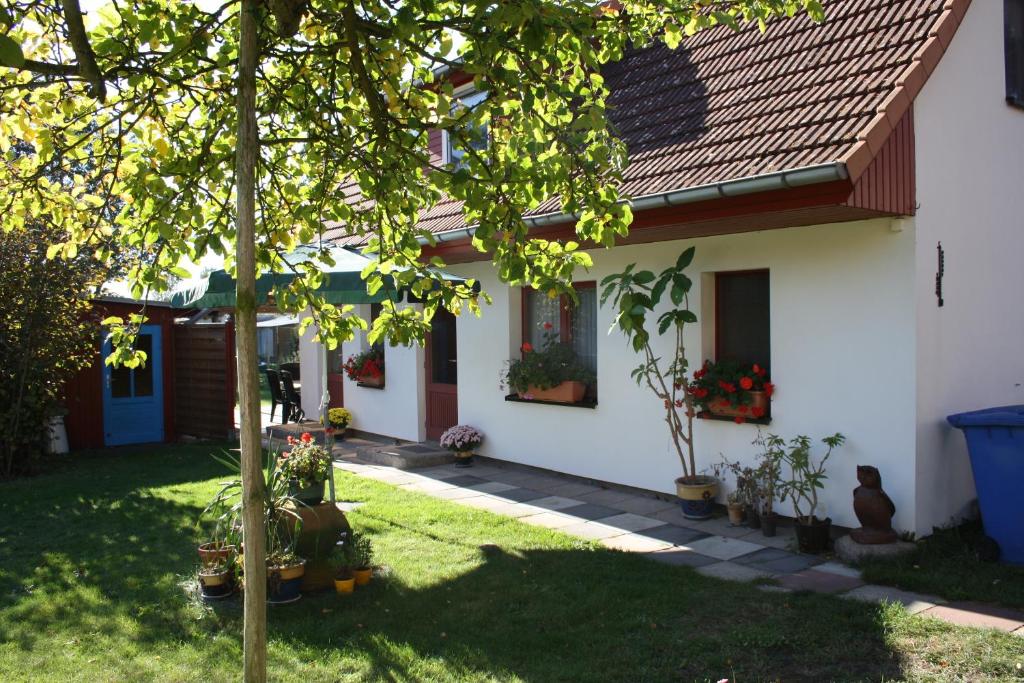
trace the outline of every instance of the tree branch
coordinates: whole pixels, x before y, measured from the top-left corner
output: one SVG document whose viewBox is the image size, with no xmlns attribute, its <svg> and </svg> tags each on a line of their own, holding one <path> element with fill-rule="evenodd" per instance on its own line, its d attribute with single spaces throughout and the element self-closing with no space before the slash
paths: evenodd
<svg viewBox="0 0 1024 683">
<path fill-rule="evenodd" d="M 91 94 L 101 102 L 105 102 L 106 94 L 106 89 L 103 75 L 100 71 L 85 29 L 81 11 L 78 0 L 63 0 L 63 13 L 67 26 L 70 40 L 78 61 L 78 74 L 91 84 Z"/>
</svg>

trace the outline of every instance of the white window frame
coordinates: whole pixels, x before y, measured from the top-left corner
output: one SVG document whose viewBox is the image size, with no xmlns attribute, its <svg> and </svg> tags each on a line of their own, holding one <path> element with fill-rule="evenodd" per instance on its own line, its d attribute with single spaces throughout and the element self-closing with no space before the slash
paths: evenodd
<svg viewBox="0 0 1024 683">
<path fill-rule="evenodd" d="M 441 129 L 442 143 L 442 165 L 447 165 L 452 163 L 451 146 L 451 142 L 448 129 Z M 454 100 L 461 100 L 466 97 L 482 92 L 477 90 L 472 83 L 467 83 L 455 89 L 453 93 Z M 485 99 L 487 93 L 483 92 Z"/>
</svg>

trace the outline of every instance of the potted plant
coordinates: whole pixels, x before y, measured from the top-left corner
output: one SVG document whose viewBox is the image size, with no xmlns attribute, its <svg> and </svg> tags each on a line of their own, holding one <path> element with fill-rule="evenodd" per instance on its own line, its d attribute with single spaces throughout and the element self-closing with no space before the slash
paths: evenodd
<svg viewBox="0 0 1024 683">
<path fill-rule="evenodd" d="M 577 403 L 583 400 L 587 387 L 595 382 L 596 376 L 579 358 L 574 349 L 568 344 L 561 342 L 552 334 L 546 332 L 542 348 L 537 350 L 528 342 L 521 346 L 522 358 L 508 362 L 502 382 L 524 400 L 540 400 L 566 404 Z"/>
<path fill-rule="evenodd" d="M 375 387 L 383 387 L 385 378 L 385 368 L 384 349 L 380 346 L 374 345 L 365 351 L 351 356 L 345 361 L 343 368 L 348 377 L 360 384 Z"/>
<path fill-rule="evenodd" d="M 337 568 L 334 580 L 335 589 L 338 594 L 349 594 L 354 591 L 355 581 L 352 571 L 354 559 L 353 547 L 346 538 L 337 543 L 329 558 L 330 563 Z"/>
<path fill-rule="evenodd" d="M 693 422 L 696 412 L 692 382 L 687 377 L 689 367 L 684 340 L 684 325 L 698 321 L 696 316 L 688 307 L 688 294 L 693 284 L 685 271 L 693 259 L 695 249 L 691 246 L 681 254 L 673 265 L 657 275 L 650 271 L 635 271 L 635 264 L 629 265 L 623 272 L 606 277 L 602 282 L 602 305 L 610 299 L 618 310 L 615 323 L 625 335 L 640 358 L 640 364 L 631 372 L 638 385 L 647 387 L 660 401 L 673 446 L 679 458 L 683 473 L 675 482 L 684 516 L 693 519 L 706 519 L 711 517 L 719 483 L 716 477 L 696 474 Z M 672 304 L 657 317 L 657 332 L 659 336 L 669 334 L 674 343 L 670 355 L 652 349 L 648 317 L 653 317 L 666 299 Z"/>
<path fill-rule="evenodd" d="M 290 436 L 287 441 L 292 450 L 281 454 L 279 461 L 281 474 L 286 478 L 289 484 L 289 495 L 302 503 L 312 506 L 322 502 L 324 495 L 324 483 L 329 476 L 332 463 L 330 455 L 326 449 L 318 444 L 310 433 L 306 432 L 297 440 Z"/>
<path fill-rule="evenodd" d="M 371 539 L 365 535 L 351 532 L 348 541 L 351 545 L 353 569 L 352 573 L 355 579 L 356 585 L 365 585 L 370 582 L 372 575 L 372 562 L 374 552 Z"/>
<path fill-rule="evenodd" d="M 763 535 L 767 537 L 775 537 L 777 528 L 777 516 L 773 510 L 775 496 L 781 485 L 781 455 L 782 449 L 778 447 L 770 448 L 767 439 L 759 432 L 753 444 L 761 447 L 761 452 L 758 457 L 758 463 L 755 474 L 759 483 L 759 513 Z"/>
<path fill-rule="evenodd" d="M 831 518 L 819 519 L 816 515 L 819 502 L 818 491 L 824 488 L 825 466 L 834 449 L 845 443 L 845 438 L 840 432 L 821 440 L 827 447 L 826 454 L 816 463 L 812 460 L 811 441 L 807 436 L 799 435 L 790 440 L 788 444 L 780 437 L 770 434 L 765 439 L 766 448 L 777 461 L 787 465 L 790 472 L 789 477 L 780 479 L 779 493 L 782 500 L 789 499 L 793 505 L 798 545 L 801 552 L 816 554 L 826 551 L 830 540 Z"/>
<path fill-rule="evenodd" d="M 305 572 L 306 560 L 298 556 L 290 550 L 282 548 L 268 553 L 267 558 L 267 603 L 272 604 L 286 604 L 294 602 L 301 598 L 300 586 Z"/>
<path fill-rule="evenodd" d="M 731 491 L 727 496 L 727 511 L 730 524 L 734 526 L 739 526 L 743 524 L 744 520 L 745 506 L 743 502 L 739 491 Z"/>
<path fill-rule="evenodd" d="M 203 600 L 218 600 L 228 597 L 234 592 L 235 578 L 235 556 L 226 557 L 217 556 L 209 561 L 201 564 L 198 574 L 199 584 Z"/>
<path fill-rule="evenodd" d="M 457 425 L 448 429 L 441 435 L 440 442 L 441 446 L 455 453 L 457 467 L 471 467 L 474 456 L 473 451 L 479 448 L 484 438 L 482 433 L 474 427 L 467 425 Z"/>
<path fill-rule="evenodd" d="M 351 411 L 343 407 L 329 408 L 327 417 L 328 425 L 334 438 L 340 440 L 344 438 L 347 429 L 351 423 L 353 417 Z"/>
<path fill-rule="evenodd" d="M 774 391 L 774 386 L 769 379 L 767 370 L 758 364 L 744 365 L 726 361 L 714 362 L 708 360 L 694 375 L 692 390 L 694 402 L 701 410 L 701 417 L 708 413 L 716 416 L 729 417 L 741 424 L 748 419 L 760 419 L 768 414 L 769 403 Z"/>
</svg>

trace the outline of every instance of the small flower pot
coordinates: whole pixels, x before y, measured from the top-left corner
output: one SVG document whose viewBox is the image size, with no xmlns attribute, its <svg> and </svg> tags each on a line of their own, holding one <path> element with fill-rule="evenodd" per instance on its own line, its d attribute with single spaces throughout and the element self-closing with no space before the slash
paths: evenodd
<svg viewBox="0 0 1024 683">
<path fill-rule="evenodd" d="M 762 526 L 762 520 L 758 510 L 754 507 L 749 505 L 745 507 L 746 521 L 748 527 L 752 529 L 760 529 Z"/>
<path fill-rule="evenodd" d="M 542 389 L 532 385 L 528 387 L 526 392 L 521 392 L 518 397 L 531 400 L 539 400 L 560 403 L 579 403 L 583 398 L 586 391 L 586 384 L 578 381 L 567 381 L 546 389 Z"/>
<path fill-rule="evenodd" d="M 234 576 L 232 570 L 228 569 L 210 570 L 212 571 L 201 570 L 198 576 L 202 598 L 205 600 L 220 600 L 228 597 L 234 592 Z"/>
<path fill-rule="evenodd" d="M 289 495 L 305 505 L 312 506 L 320 504 L 324 498 L 324 481 L 316 482 L 302 488 L 297 479 L 292 479 L 289 483 Z"/>
<path fill-rule="evenodd" d="M 774 512 L 770 512 L 761 516 L 762 532 L 765 537 L 772 537 L 776 536 L 777 528 L 777 517 Z"/>
<path fill-rule="evenodd" d="M 347 578 L 334 578 L 334 585 L 337 594 L 350 594 L 354 592 L 355 586 L 355 581 L 354 577 L 350 576 Z"/>
<path fill-rule="evenodd" d="M 744 518 L 744 506 L 740 503 L 729 503 L 727 506 L 728 516 L 730 524 L 734 526 L 739 526 L 743 524 Z"/>
<path fill-rule="evenodd" d="M 715 498 L 719 485 L 717 478 L 700 475 L 685 478 L 679 478 L 675 480 L 678 495 L 684 517 L 695 520 L 702 520 L 709 519 L 713 514 Z"/>
<path fill-rule="evenodd" d="M 282 567 L 268 567 L 267 586 L 267 603 L 272 604 L 285 604 L 295 602 L 301 598 L 300 588 L 305 570 L 305 560 L 301 560 L 298 564 Z"/>
<path fill-rule="evenodd" d="M 455 451 L 455 463 L 456 467 L 465 468 L 472 467 L 474 460 L 474 453 L 471 451 Z"/>
<path fill-rule="evenodd" d="M 345 438 L 347 431 L 347 427 L 339 427 L 332 425 L 333 432 L 332 435 L 335 441 L 341 441 Z"/>
<path fill-rule="evenodd" d="M 362 586 L 366 585 L 371 581 L 372 573 L 372 568 L 358 568 L 351 571 L 356 585 Z"/>
<path fill-rule="evenodd" d="M 815 517 L 808 522 L 804 520 L 798 519 L 795 526 L 799 552 L 809 554 L 821 554 L 828 549 L 830 541 L 831 518 L 820 520 Z"/>
<path fill-rule="evenodd" d="M 227 560 L 234 556 L 236 549 L 234 545 L 225 544 L 221 542 L 209 542 L 198 545 L 198 552 L 202 566 L 211 566 Z"/>
</svg>

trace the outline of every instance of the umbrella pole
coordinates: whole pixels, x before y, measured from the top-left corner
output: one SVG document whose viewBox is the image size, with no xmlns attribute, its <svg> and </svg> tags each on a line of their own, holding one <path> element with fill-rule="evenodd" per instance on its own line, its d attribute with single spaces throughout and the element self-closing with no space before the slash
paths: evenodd
<svg viewBox="0 0 1024 683">
<path fill-rule="evenodd" d="M 318 343 L 320 350 L 320 382 L 321 386 L 320 415 L 321 424 L 325 427 L 326 447 L 333 462 L 334 435 L 328 416 L 330 397 L 328 382 L 328 353 L 326 345 L 322 341 Z M 330 501 L 334 504 L 336 500 L 335 493 L 334 468 L 332 463 L 328 479 Z"/>
</svg>

